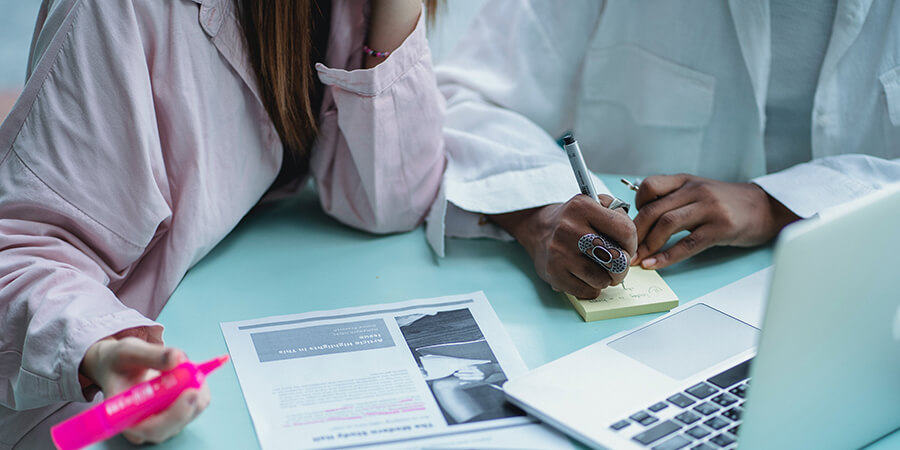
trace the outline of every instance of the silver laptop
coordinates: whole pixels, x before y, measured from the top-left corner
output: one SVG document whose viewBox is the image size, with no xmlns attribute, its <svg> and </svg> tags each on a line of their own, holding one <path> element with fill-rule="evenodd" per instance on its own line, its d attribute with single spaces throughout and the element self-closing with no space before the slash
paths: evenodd
<svg viewBox="0 0 900 450">
<path fill-rule="evenodd" d="M 618 334 L 552 362 L 504 385 L 509 400 L 542 420 L 590 446 L 627 449 L 734 448 L 739 443 L 742 449 L 858 448 L 900 428 L 900 265 L 900 186 L 878 192 L 816 219 L 789 226 L 778 239 L 773 266 L 682 306 L 641 327 Z"/>
</svg>

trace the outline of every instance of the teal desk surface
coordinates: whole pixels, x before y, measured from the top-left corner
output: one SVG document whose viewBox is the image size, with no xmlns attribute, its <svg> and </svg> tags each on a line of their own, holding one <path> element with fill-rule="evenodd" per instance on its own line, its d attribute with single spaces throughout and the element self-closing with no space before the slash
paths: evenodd
<svg viewBox="0 0 900 450">
<path fill-rule="evenodd" d="M 315 193 L 308 189 L 296 197 L 258 207 L 233 232 L 187 274 L 158 319 L 166 328 L 164 336 L 167 344 L 181 348 L 194 360 L 202 360 L 228 352 L 219 327 L 221 322 L 483 291 L 530 369 L 536 367 L 623 330 L 632 328 L 660 315 L 654 314 L 586 323 L 562 296 L 537 277 L 527 253 L 516 243 L 487 240 L 452 239 L 448 244 L 446 258 L 439 259 L 429 250 L 422 227 L 411 232 L 379 237 L 346 227 L 322 213 Z M 213 400 L 208 409 L 179 435 L 156 448 L 219 448 L 252 449 L 259 447 L 234 369 L 229 364 L 208 378 Z M 659 272 L 684 303 L 770 265 L 771 247 L 752 249 L 717 248 Z M 871 446 L 877 449 L 900 448 L 900 432 L 896 432 Z M 634 197 L 618 183 L 618 177 L 603 177 L 615 194 L 629 201 Z M 100 444 L 100 448 L 131 448 L 122 437 Z"/>
</svg>

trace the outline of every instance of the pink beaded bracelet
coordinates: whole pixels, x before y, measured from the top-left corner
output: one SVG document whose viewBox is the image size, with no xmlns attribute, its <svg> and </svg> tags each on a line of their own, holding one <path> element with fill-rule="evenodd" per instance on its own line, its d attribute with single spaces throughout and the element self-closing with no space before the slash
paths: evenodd
<svg viewBox="0 0 900 450">
<path fill-rule="evenodd" d="M 364 52 L 371 56 L 381 58 L 385 58 L 389 56 L 391 52 L 390 51 L 380 52 L 374 50 L 364 44 L 363 48 Z"/>
</svg>

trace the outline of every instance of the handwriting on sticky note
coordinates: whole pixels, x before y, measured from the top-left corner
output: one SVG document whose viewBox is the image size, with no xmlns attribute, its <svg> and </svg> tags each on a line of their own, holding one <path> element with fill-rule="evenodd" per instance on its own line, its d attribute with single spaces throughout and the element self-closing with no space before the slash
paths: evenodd
<svg viewBox="0 0 900 450">
<path fill-rule="evenodd" d="M 667 311 L 678 305 L 678 297 L 655 270 L 648 270 L 636 266 L 630 268 L 628 274 L 622 284 L 604 289 L 598 298 L 587 300 L 579 300 L 569 294 L 565 294 L 569 300 L 586 321 L 590 321 L 657 312 Z"/>
</svg>

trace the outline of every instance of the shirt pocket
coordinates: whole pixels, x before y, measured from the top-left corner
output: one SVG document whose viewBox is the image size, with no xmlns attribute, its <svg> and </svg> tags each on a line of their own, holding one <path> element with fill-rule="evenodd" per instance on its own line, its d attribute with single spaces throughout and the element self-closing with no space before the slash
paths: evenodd
<svg viewBox="0 0 900 450">
<path fill-rule="evenodd" d="M 873 153 L 877 156 L 883 157 L 894 158 L 900 156 L 897 149 L 900 148 L 900 65 L 883 73 L 879 78 L 884 91 L 883 114 L 883 133 L 884 137 L 883 154 Z"/>
<path fill-rule="evenodd" d="M 699 166 L 705 131 L 711 119 L 714 105 L 716 81 L 714 77 L 671 61 L 641 48 L 629 45 L 618 45 L 589 51 L 585 64 L 581 98 L 577 114 L 575 130 L 580 141 L 592 142 L 592 149 L 587 156 L 589 166 L 608 172 L 639 174 L 685 172 L 696 172 Z"/>
<path fill-rule="evenodd" d="M 879 78 L 884 89 L 888 118 L 893 126 L 900 127 L 900 65 L 882 74 Z"/>
</svg>

